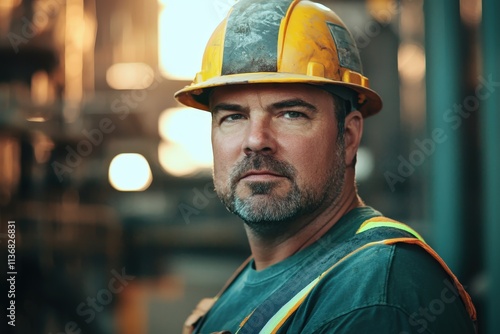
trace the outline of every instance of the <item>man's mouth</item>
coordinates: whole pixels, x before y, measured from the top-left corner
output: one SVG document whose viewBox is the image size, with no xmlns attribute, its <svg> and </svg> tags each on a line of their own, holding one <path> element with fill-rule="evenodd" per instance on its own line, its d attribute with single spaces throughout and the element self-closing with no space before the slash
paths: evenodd
<svg viewBox="0 0 500 334">
<path fill-rule="evenodd" d="M 275 180 L 279 178 L 284 178 L 286 177 L 282 175 L 276 172 L 275 172 L 268 170 L 250 170 L 242 175 L 239 180 L 250 181 L 270 181 Z"/>
</svg>

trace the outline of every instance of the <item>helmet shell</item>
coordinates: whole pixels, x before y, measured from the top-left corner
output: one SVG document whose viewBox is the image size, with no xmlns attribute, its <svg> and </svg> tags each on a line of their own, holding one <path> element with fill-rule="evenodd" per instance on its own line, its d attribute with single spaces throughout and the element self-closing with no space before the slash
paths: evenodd
<svg viewBox="0 0 500 334">
<path fill-rule="evenodd" d="M 209 95 L 211 89 L 225 85 L 271 83 L 303 83 L 317 85 L 335 93 L 337 89 L 344 97 L 346 89 L 353 93 L 358 110 L 366 117 L 379 112 L 382 107 L 381 97 L 369 87 L 369 80 L 362 73 L 362 67 L 358 50 L 352 36 L 341 19 L 334 12 L 323 5 L 306 0 L 239 0 L 215 30 L 207 44 L 203 58 L 201 70 L 190 85 L 175 93 L 175 97 L 181 104 L 208 111 Z"/>
</svg>

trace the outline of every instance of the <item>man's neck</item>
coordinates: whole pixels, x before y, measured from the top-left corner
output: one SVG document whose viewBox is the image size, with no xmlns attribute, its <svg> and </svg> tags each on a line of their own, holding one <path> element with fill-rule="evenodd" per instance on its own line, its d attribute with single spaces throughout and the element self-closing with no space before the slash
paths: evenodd
<svg viewBox="0 0 500 334">
<path fill-rule="evenodd" d="M 354 187 L 351 191 L 340 198 L 336 203 L 320 213 L 313 216 L 303 218 L 299 221 L 290 224 L 290 226 L 296 226 L 288 234 L 284 234 L 278 238 L 265 238 L 255 233 L 247 226 L 247 234 L 255 264 L 256 270 L 262 270 L 274 264 L 280 262 L 314 243 L 337 223 L 343 216 L 354 208 L 364 206 L 362 201 L 357 194 Z"/>
</svg>

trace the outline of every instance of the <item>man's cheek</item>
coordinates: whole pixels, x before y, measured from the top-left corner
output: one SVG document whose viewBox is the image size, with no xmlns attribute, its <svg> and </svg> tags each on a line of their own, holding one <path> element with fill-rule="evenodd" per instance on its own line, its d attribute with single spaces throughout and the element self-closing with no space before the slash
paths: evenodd
<svg viewBox="0 0 500 334">
<path fill-rule="evenodd" d="M 226 171 L 222 170 L 216 166 L 214 166 L 214 170 L 213 177 L 214 185 L 218 193 L 226 193 L 231 186 L 230 182 L 230 174 Z"/>
</svg>

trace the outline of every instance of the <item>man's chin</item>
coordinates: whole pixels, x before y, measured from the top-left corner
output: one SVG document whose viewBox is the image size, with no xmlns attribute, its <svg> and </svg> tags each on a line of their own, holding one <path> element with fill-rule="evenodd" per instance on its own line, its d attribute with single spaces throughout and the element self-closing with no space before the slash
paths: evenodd
<svg viewBox="0 0 500 334">
<path fill-rule="evenodd" d="M 238 198 L 234 204 L 234 213 L 235 213 L 246 222 L 252 223 L 267 222 L 279 222 L 290 219 L 296 211 L 296 205 L 291 205 L 291 201 L 286 198 L 269 195 L 253 195 L 246 199 Z"/>
<path fill-rule="evenodd" d="M 240 183 L 236 189 L 236 195 L 243 200 L 250 200 L 254 198 L 259 200 L 270 199 L 275 198 L 286 197 L 290 191 L 290 187 L 282 182 L 270 181 L 255 181 L 249 182 Z"/>
<path fill-rule="evenodd" d="M 297 217 L 295 212 L 277 212 L 273 208 L 260 206 L 262 207 L 247 208 L 246 210 L 239 210 L 234 213 L 242 219 L 245 224 L 254 234 L 264 238 L 277 238 L 282 235 L 286 234 L 293 222 Z"/>
<path fill-rule="evenodd" d="M 276 210 L 276 206 L 279 201 L 283 199 L 271 194 L 256 194 L 248 197 L 244 198 L 239 197 L 237 201 L 240 206 L 246 208 L 252 212 L 256 212 L 260 211 L 271 212 Z"/>
</svg>

